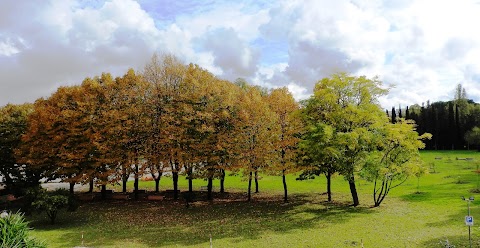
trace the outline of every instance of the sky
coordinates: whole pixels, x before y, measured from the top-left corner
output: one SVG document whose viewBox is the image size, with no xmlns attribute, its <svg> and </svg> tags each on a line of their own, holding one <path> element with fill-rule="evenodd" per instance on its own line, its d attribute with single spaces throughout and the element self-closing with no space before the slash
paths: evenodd
<svg viewBox="0 0 480 248">
<path fill-rule="evenodd" d="M 108 72 L 121 77 L 130 67 L 140 72 L 154 53 L 175 55 L 185 63 L 196 63 L 221 78 L 231 80 L 242 78 L 253 84 L 271 88 L 287 86 L 297 100 L 308 98 L 316 82 L 335 73 L 346 72 L 356 76 L 378 77 L 386 87 L 391 87 L 389 94 L 379 100 L 384 108 L 453 99 L 456 85 L 462 84 L 469 98 L 480 103 L 480 0 L 305 0 L 248 0 L 244 1 L 198 0 L 113 0 L 109 1 L 91 0 L 47 0 L 37 1 L 0 0 L 0 106 L 34 101 L 41 97 L 49 97 L 59 86 L 80 84 L 84 78 Z"/>
</svg>

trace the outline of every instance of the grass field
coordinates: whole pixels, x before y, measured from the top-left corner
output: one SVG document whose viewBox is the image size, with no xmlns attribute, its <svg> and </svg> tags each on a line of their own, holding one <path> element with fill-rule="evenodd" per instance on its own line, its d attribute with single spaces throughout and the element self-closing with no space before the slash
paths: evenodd
<svg viewBox="0 0 480 248">
<path fill-rule="evenodd" d="M 477 165 L 480 161 L 480 153 L 463 151 L 444 151 L 440 152 L 422 152 L 422 157 L 427 164 L 435 163 L 431 173 L 419 179 L 412 178 L 403 185 L 394 189 L 380 207 L 372 208 L 372 184 L 361 180 L 357 182 L 361 205 L 357 207 L 349 207 L 351 201 L 347 184 L 341 176 L 335 176 L 332 187 L 334 203 L 326 203 L 325 181 L 323 177 L 308 181 L 296 181 L 294 175 L 288 177 L 290 203 L 282 203 L 282 191 L 281 178 L 266 176 L 260 180 L 260 193 L 255 194 L 252 202 L 245 202 L 247 182 L 239 176 L 229 176 L 225 183 L 228 194 L 221 196 L 217 194 L 213 202 L 197 201 L 188 209 L 182 201 L 165 200 L 160 202 L 134 201 L 112 201 L 85 203 L 74 213 L 62 212 L 59 216 L 56 225 L 51 226 L 46 218 L 40 215 L 29 216 L 34 236 L 47 242 L 48 247 L 73 247 L 82 245 L 82 233 L 84 246 L 93 247 L 210 247 L 210 236 L 214 247 L 363 247 L 440 247 L 447 240 L 456 247 L 468 247 L 468 229 L 463 221 L 467 211 L 467 203 L 460 198 L 480 195 L 473 192 L 478 186 Z M 475 224 L 472 228 L 473 247 L 480 247 L 480 228 Z M 480 198 L 471 203 L 471 212 L 475 219 L 480 219 Z M 170 178 L 164 177 L 161 182 L 161 190 L 172 189 Z M 140 189 L 154 189 L 154 182 L 141 182 Z M 193 182 L 197 189 L 207 184 L 204 180 L 197 180 Z M 187 180 L 180 179 L 180 190 L 187 190 Z M 473 160 L 459 160 L 455 158 L 473 158 Z M 218 190 L 218 180 L 214 184 Z"/>
</svg>

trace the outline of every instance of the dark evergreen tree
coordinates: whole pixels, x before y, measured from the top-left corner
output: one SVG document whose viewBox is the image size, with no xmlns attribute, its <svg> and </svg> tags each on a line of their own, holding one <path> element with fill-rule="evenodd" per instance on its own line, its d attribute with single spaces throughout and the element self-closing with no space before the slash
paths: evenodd
<svg viewBox="0 0 480 248">
<path fill-rule="evenodd" d="M 462 149 L 463 147 L 463 141 L 461 131 L 460 112 L 459 105 L 457 104 L 455 104 L 455 137 L 455 145 L 456 149 Z"/>
<path fill-rule="evenodd" d="M 444 102 L 437 102 L 433 104 L 435 106 L 435 110 L 437 117 L 437 133 L 436 137 L 431 137 L 436 141 L 438 149 L 444 150 L 446 149 L 450 149 L 451 145 L 448 143 L 449 139 L 449 135 L 448 110 L 448 103 Z"/>
<path fill-rule="evenodd" d="M 426 116 L 425 106 L 423 102 L 422 105 L 420 109 L 419 117 L 416 121 L 418 125 L 418 130 L 419 134 L 421 134 L 425 133 L 427 129 Z M 427 148 L 428 150 L 428 145 Z"/>
<path fill-rule="evenodd" d="M 391 118 L 391 122 L 392 124 L 396 123 L 396 116 L 395 107 L 392 107 Z"/>
<path fill-rule="evenodd" d="M 454 131 L 455 129 L 454 104 L 451 100 L 448 104 L 448 130 L 450 130 L 449 135 L 450 133 L 449 138 L 447 143 L 449 144 L 452 150 L 455 149 L 455 140 L 457 136 Z"/>
<path fill-rule="evenodd" d="M 430 111 L 429 116 L 431 129 L 430 127 L 430 133 L 436 138 L 434 139 L 432 138 L 429 142 L 431 149 L 437 150 L 438 148 L 438 138 L 437 138 L 439 133 L 438 132 L 437 117 L 435 109 L 435 107 L 432 103 L 429 108 Z"/>
</svg>

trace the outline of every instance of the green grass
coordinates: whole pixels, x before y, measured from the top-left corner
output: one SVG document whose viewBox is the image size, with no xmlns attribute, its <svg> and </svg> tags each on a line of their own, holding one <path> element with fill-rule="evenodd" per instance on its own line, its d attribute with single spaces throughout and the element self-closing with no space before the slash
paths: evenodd
<svg viewBox="0 0 480 248">
<path fill-rule="evenodd" d="M 347 184 L 341 176 L 335 176 L 332 187 L 334 203 L 326 203 L 324 176 L 308 181 L 296 181 L 294 175 L 288 177 L 290 203 L 282 203 L 282 186 L 280 177 L 264 176 L 260 181 L 260 194 L 255 194 L 252 202 L 245 202 L 247 182 L 239 176 L 228 176 L 225 183 L 228 194 L 222 195 L 216 194 L 213 202 L 197 201 L 188 210 L 181 201 L 164 200 L 159 202 L 133 201 L 113 201 L 85 203 L 74 213 L 60 213 L 56 225 L 51 226 L 45 217 L 38 215 L 30 217 L 34 236 L 47 242 L 48 247 L 74 247 L 82 244 L 81 236 L 83 232 L 85 246 L 98 247 L 209 247 L 209 237 L 213 239 L 213 247 L 361 247 L 362 242 L 365 247 L 442 247 L 439 242 L 448 240 L 457 247 L 468 246 L 468 230 L 463 221 L 467 211 L 467 204 L 460 196 L 479 196 L 471 191 L 477 188 L 478 174 L 474 173 L 480 160 L 480 153 L 461 151 L 444 151 L 440 152 L 421 152 L 425 163 L 435 163 L 435 172 L 420 178 L 417 189 L 417 178 L 412 178 L 403 185 L 394 189 L 380 207 L 372 208 L 372 184 L 359 179 L 357 185 L 360 195 L 361 206 L 349 207 L 351 201 Z M 480 220 L 480 198 L 471 203 L 471 212 L 476 221 Z M 474 247 L 480 247 L 480 228 L 476 224 L 472 228 Z M 161 190 L 171 189 L 171 178 L 166 177 L 161 180 Z M 154 182 L 141 182 L 140 188 L 153 190 Z M 180 181 L 180 190 L 187 190 L 187 182 L 183 177 Z M 202 180 L 194 180 L 196 190 L 207 183 Z M 469 157 L 475 160 L 469 161 L 455 159 Z M 218 180 L 214 184 L 218 191 Z"/>
</svg>

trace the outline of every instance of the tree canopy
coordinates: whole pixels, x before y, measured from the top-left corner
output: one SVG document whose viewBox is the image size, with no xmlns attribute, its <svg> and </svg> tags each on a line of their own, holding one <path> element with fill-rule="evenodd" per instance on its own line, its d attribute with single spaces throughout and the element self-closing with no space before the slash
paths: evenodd
<svg viewBox="0 0 480 248">
<path fill-rule="evenodd" d="M 302 177 L 324 174 L 327 178 L 327 193 L 332 201 L 330 181 L 333 174 L 341 174 L 348 182 L 354 206 L 359 204 L 355 178 L 361 176 L 373 181 L 376 188 L 380 183 L 386 187 L 374 190 L 375 205 L 379 205 L 392 187 L 392 181 L 403 179 L 414 171 L 418 161 L 418 149 L 423 148 L 422 140 L 430 135 L 418 136 L 412 121 L 404 121 L 400 112 L 393 125 L 378 103 L 378 98 L 389 92 L 378 79 L 339 73 L 318 81 L 310 98 L 298 104 L 287 88 L 268 89 L 252 85 L 240 78 L 234 83 L 220 79 L 207 70 L 195 64 L 185 65 L 173 55 L 159 55 L 154 54 L 141 73 L 130 69 L 123 76 L 114 78 L 108 73 L 85 79 L 81 84 L 60 88 L 48 98 L 37 100 L 33 105 L 7 106 L 1 109 L 0 124 L 1 131 L 0 149 L 2 153 L 3 175 L 14 176 L 20 164 L 37 172 L 37 178 L 58 179 L 71 184 L 70 193 L 74 193 L 74 184 L 90 184 L 90 191 L 97 184 L 105 193 L 107 185 L 122 184 L 125 193 L 128 178 L 134 177 L 135 198 L 138 199 L 139 179 L 146 174 L 153 176 L 158 192 L 161 177 L 165 172 L 173 177 L 173 199 L 178 199 L 178 177 L 184 173 L 189 181 L 189 192 L 192 193 L 192 180 L 198 178 L 207 180 L 208 200 L 213 199 L 212 180 L 220 179 L 222 193 L 226 171 L 242 174 L 248 182 L 247 199 L 251 200 L 253 180 L 258 193 L 261 174 L 281 176 L 284 190 L 284 201 L 288 202 L 286 174 L 300 172 Z"/>
</svg>

